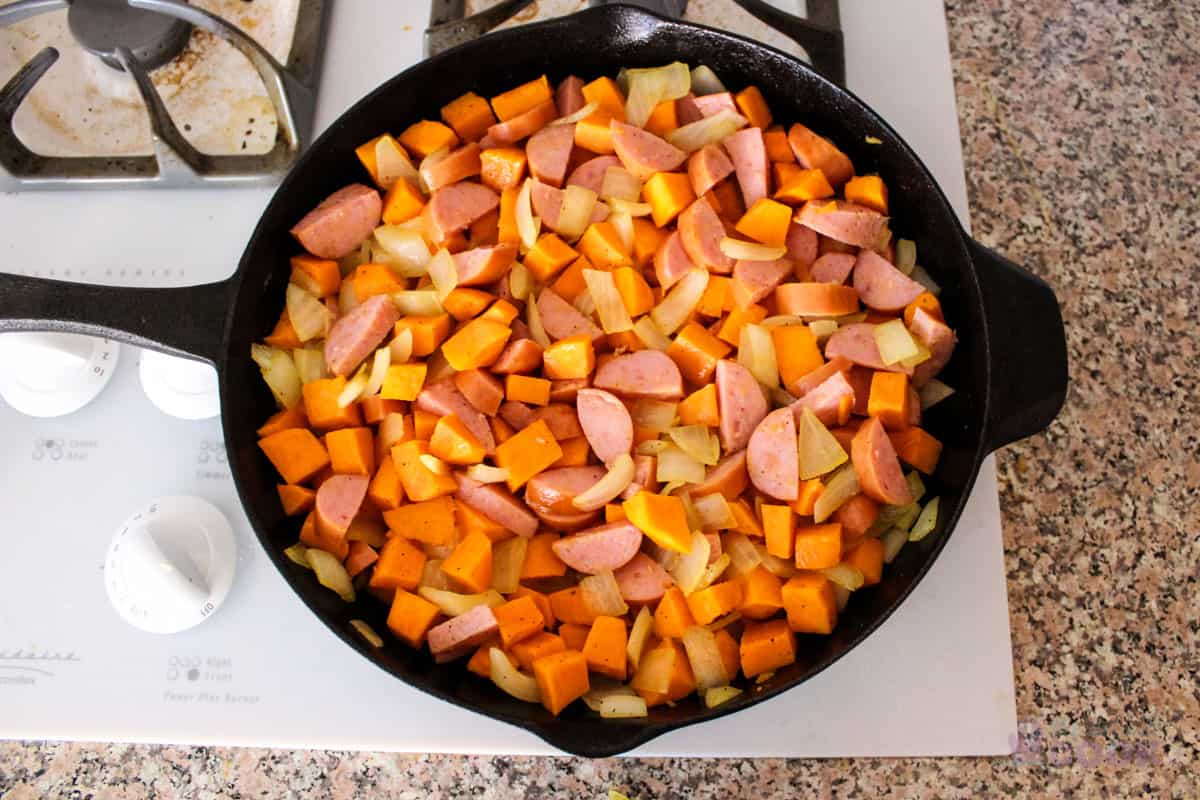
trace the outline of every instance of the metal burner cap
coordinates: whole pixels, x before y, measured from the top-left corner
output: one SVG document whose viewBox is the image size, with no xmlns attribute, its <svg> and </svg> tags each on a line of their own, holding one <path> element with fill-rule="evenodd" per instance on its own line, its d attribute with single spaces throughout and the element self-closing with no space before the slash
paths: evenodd
<svg viewBox="0 0 1200 800">
<path fill-rule="evenodd" d="M 125 0 L 73 0 L 68 11 L 68 23 L 70 31 L 81 46 L 118 70 L 123 69 L 115 55 L 117 47 L 123 46 L 129 49 L 135 58 L 148 70 L 162 66 L 179 54 L 186 46 L 192 29 L 188 23 L 167 15 L 130 7 Z"/>
</svg>

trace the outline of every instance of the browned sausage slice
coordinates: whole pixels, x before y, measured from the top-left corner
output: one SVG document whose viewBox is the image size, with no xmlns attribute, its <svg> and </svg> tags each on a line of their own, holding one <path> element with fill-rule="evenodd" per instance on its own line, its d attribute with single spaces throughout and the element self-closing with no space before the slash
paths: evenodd
<svg viewBox="0 0 1200 800">
<path fill-rule="evenodd" d="M 517 245 L 512 243 L 504 243 L 483 247 L 478 247 L 453 254 L 459 286 L 478 286 L 492 283 L 504 277 L 515 260 L 518 253 Z"/>
<path fill-rule="evenodd" d="M 626 398 L 646 398 L 664 400 L 677 400 L 683 397 L 682 376 L 676 363 L 664 353 L 654 350 L 642 350 L 612 358 L 598 368 L 593 379 L 593 387 L 604 389 Z"/>
<path fill-rule="evenodd" d="M 532 207 L 534 212 L 548 228 L 557 232 L 561 215 L 564 191 L 553 186 L 534 180 L 532 185 L 531 198 Z M 596 203 L 592 211 L 590 221 L 594 223 L 606 220 L 610 214 L 608 206 L 602 203 Z"/>
<path fill-rule="evenodd" d="M 527 373 L 535 370 L 542 364 L 543 348 L 530 338 L 511 340 L 501 352 L 496 361 L 487 368 L 493 372 L 499 374 Z"/>
<path fill-rule="evenodd" d="M 622 598 L 631 605 L 644 605 L 657 602 L 674 583 L 669 574 L 656 562 L 644 553 L 637 553 L 628 563 L 613 572 Z"/>
<path fill-rule="evenodd" d="M 658 483 L 655 478 L 656 472 L 657 460 L 655 456 L 636 453 L 633 457 L 635 472 L 634 479 L 626 489 L 620 495 L 621 499 L 630 499 L 642 490 L 656 492 L 658 488 Z"/>
<path fill-rule="evenodd" d="M 531 537 L 538 529 L 538 520 L 525 506 L 500 485 L 480 483 L 460 473 L 453 475 L 458 485 L 455 498 L 494 522 L 523 537 Z"/>
<path fill-rule="evenodd" d="M 559 403 L 552 403 L 534 411 L 530 424 L 539 420 L 544 421 L 557 441 L 583 436 L 583 432 L 575 408 L 570 405 Z"/>
<path fill-rule="evenodd" d="M 734 164 L 737 178 L 746 208 L 750 208 L 759 200 L 767 197 L 769 186 L 769 165 L 761 129 L 756 127 L 747 127 L 728 136 L 722 141 Z"/>
<path fill-rule="evenodd" d="M 793 221 L 789 226 L 786 244 L 788 255 L 797 265 L 797 277 L 801 280 L 805 280 L 801 272 L 801 268 L 806 270 L 813 266 L 818 257 L 819 247 L 819 238 L 816 232 Z"/>
<path fill-rule="evenodd" d="M 451 377 L 422 388 L 415 401 L 416 407 L 439 416 L 455 414 L 489 454 L 495 451 L 495 440 L 486 417 L 476 409 L 456 387 Z"/>
<path fill-rule="evenodd" d="M 609 155 L 602 155 L 591 159 L 578 166 L 571 174 L 567 181 L 567 185 L 579 185 L 600 194 L 607 169 L 621 166 L 621 162 L 617 157 Z"/>
<path fill-rule="evenodd" d="M 856 364 L 867 367 L 905 373 L 911 375 L 912 369 L 898 364 L 887 366 L 882 360 L 874 334 L 875 326 L 869 323 L 857 323 L 840 327 L 831 335 L 825 346 L 825 356 L 832 359 L 837 356 L 843 357 Z"/>
<path fill-rule="evenodd" d="M 361 245 L 380 223 L 382 211 L 382 201 L 377 191 L 365 185 L 356 183 L 345 187 L 332 194 L 306 215 L 290 231 L 306 250 L 320 258 L 337 259 L 347 255 Z"/>
<path fill-rule="evenodd" d="M 688 154 L 659 137 L 641 128 L 613 119 L 610 123 L 613 145 L 616 154 L 626 169 L 644 181 L 655 173 L 676 170 L 685 160 Z"/>
<path fill-rule="evenodd" d="M 586 103 L 582 90 L 584 83 L 582 79 L 571 74 L 561 82 L 556 89 L 555 100 L 557 111 L 560 116 L 567 116 L 582 108 Z"/>
<path fill-rule="evenodd" d="M 609 464 L 619 455 L 629 453 L 633 445 L 633 423 L 628 409 L 615 395 L 601 389 L 587 388 L 578 391 L 576 405 L 579 421 L 590 446 L 603 463 Z"/>
<path fill-rule="evenodd" d="M 550 396 L 551 402 L 566 403 L 574 402 L 580 389 L 585 388 L 589 385 L 589 380 L 585 378 L 581 379 L 563 379 L 553 380 L 551 385 Z"/>
<path fill-rule="evenodd" d="M 660 286 L 664 291 L 669 289 L 685 275 L 695 267 L 683 245 L 679 231 L 672 231 L 658 248 L 655 253 L 653 261 L 656 277 Z"/>
<path fill-rule="evenodd" d="M 643 538 L 642 531 L 628 521 L 618 521 L 585 530 L 573 535 L 559 539 L 551 545 L 555 553 L 567 566 L 581 573 L 594 574 L 621 568 L 637 555 Z"/>
<path fill-rule="evenodd" d="M 396 306 L 389 295 L 375 295 L 339 319 L 332 327 L 326 339 L 324 350 L 325 359 L 330 372 L 337 376 L 349 376 L 392 330 L 399 316 Z"/>
<path fill-rule="evenodd" d="M 772 292 L 793 270 L 793 262 L 787 258 L 781 258 L 773 261 L 757 261 L 737 260 L 733 272 L 733 296 L 739 308 L 744 308 L 749 305 L 760 301 Z"/>
<path fill-rule="evenodd" d="M 530 171 L 535 178 L 557 187 L 562 186 L 574 144 L 574 125 L 560 124 L 544 128 L 531 136 L 526 145 L 527 158 Z"/>
<path fill-rule="evenodd" d="M 444 241 L 453 233 L 464 230 L 473 222 L 497 208 L 499 204 L 499 195 L 489 188 L 477 183 L 467 181 L 449 185 L 434 192 L 425 211 L 431 237 L 438 242 Z"/>
<path fill-rule="evenodd" d="M 854 387 L 843 372 L 835 371 L 826 380 L 790 405 L 798 424 L 803 409 L 808 408 L 825 426 L 830 427 L 845 424 L 853 410 L 857 394 Z"/>
<path fill-rule="evenodd" d="M 874 310 L 885 312 L 898 312 L 914 300 L 924 291 L 924 287 L 907 276 L 881 256 L 870 250 L 862 250 L 858 255 L 854 265 L 853 285 L 863 303 Z"/>
<path fill-rule="evenodd" d="M 729 274 L 734 266 L 734 260 L 720 250 L 720 242 L 726 235 L 726 230 L 717 213 L 705 199 L 699 198 L 678 216 L 678 229 L 683 247 L 692 262 L 720 274 Z"/>
<path fill-rule="evenodd" d="M 768 413 L 767 402 L 759 383 L 745 367 L 734 361 L 723 359 L 717 362 L 716 381 L 720 421 L 719 432 L 722 447 L 727 453 L 745 449 L 754 429 Z"/>
<path fill-rule="evenodd" d="M 802 397 L 825 381 L 835 372 L 845 372 L 851 369 L 852 363 L 849 359 L 833 354 L 825 353 L 830 360 L 823 365 L 805 375 L 786 387 L 794 397 Z"/>
<path fill-rule="evenodd" d="M 487 138 L 496 145 L 504 146 L 514 144 L 540 130 L 554 120 L 558 115 L 554 100 L 550 99 L 521 114 L 506 121 L 490 126 L 487 133 Z"/>
<path fill-rule="evenodd" d="M 952 355 L 956 344 L 956 336 L 953 330 L 923 309 L 916 309 L 910 327 L 913 334 L 931 353 L 931 358 L 914 369 L 912 383 L 916 386 L 922 386 L 941 371 Z"/>
<path fill-rule="evenodd" d="M 556 340 L 579 334 L 587 334 L 595 342 L 604 336 L 603 330 L 582 314 L 569 303 L 551 289 L 547 288 L 538 296 L 537 305 L 544 327 L 549 336 Z"/>
<path fill-rule="evenodd" d="M 490 372 L 489 369 L 471 369 L 456 373 L 453 379 L 455 386 L 467 401 L 482 414 L 495 415 L 504 398 L 505 393 L 503 384 Z"/>
<path fill-rule="evenodd" d="M 869 249 L 879 247 L 886 232 L 888 218 L 871 209 L 841 201 L 807 201 L 796 214 L 795 221 L 823 235 L 842 243 Z"/>
<path fill-rule="evenodd" d="M 851 445 L 851 459 L 863 493 L 881 503 L 896 505 L 906 505 L 912 501 L 912 495 L 903 474 L 896 452 L 880 420 L 875 417 L 868 417 L 854 436 Z"/>
<path fill-rule="evenodd" d="M 500 407 L 498 413 L 501 419 L 513 429 L 518 431 L 523 429 L 534 422 L 534 412 L 527 404 L 517 401 L 505 401 Z"/>
<path fill-rule="evenodd" d="M 750 480 L 759 491 L 778 499 L 788 501 L 797 499 L 799 486 L 798 437 L 792 410 L 788 408 L 780 408 L 770 413 L 757 425 L 749 439 L 746 462 Z"/>
<path fill-rule="evenodd" d="M 606 469 L 597 465 L 551 469 L 536 475 L 526 484 L 525 501 L 529 508 L 549 526 L 558 530 L 574 530 L 583 527 L 595 519 L 599 512 L 581 512 L 572 505 L 574 498 L 591 487 L 606 474 Z"/>
<path fill-rule="evenodd" d="M 810 271 L 812 281 L 825 283 L 844 284 L 854 267 L 856 259 L 854 255 L 842 253 L 827 253 L 817 258 L 812 265 Z"/>
<path fill-rule="evenodd" d="M 480 604 L 465 613 L 450 619 L 430 629 L 427 634 L 427 642 L 436 663 L 445 663 L 467 655 L 491 636 L 499 631 L 499 623 L 491 608 L 485 604 Z"/>
<path fill-rule="evenodd" d="M 317 526 L 325 535 L 341 539 L 346 535 L 351 523 L 359 511 L 366 496 L 369 480 L 366 476 L 354 475 L 333 475 L 324 481 L 317 490 L 315 504 Z"/>
<path fill-rule="evenodd" d="M 803 125 L 798 123 L 792 125 L 788 133 L 788 142 L 800 165 L 807 169 L 820 169 L 832 186 L 837 188 L 855 174 L 853 165 L 849 158 L 827 139 L 815 133 Z"/>
<path fill-rule="evenodd" d="M 421 175 L 431 192 L 465 179 L 480 174 L 481 170 L 480 146 L 476 143 L 469 143 L 448 153 L 439 160 L 421 163 Z"/>
<path fill-rule="evenodd" d="M 728 110 L 738 114 L 738 109 L 731 93 L 726 91 L 693 97 L 693 102 L 704 118 L 712 116 L 723 110 Z"/>
<path fill-rule="evenodd" d="M 704 481 L 687 487 L 691 496 L 698 497 L 719 492 L 730 502 L 736 500 L 746 488 L 748 480 L 747 467 L 747 453 L 745 449 L 724 456 L 713 466 L 708 469 Z"/>
<path fill-rule="evenodd" d="M 734 164 L 719 145 L 710 144 L 692 154 L 688 160 L 687 169 L 689 178 L 694 194 L 699 198 L 734 171 Z"/>
</svg>

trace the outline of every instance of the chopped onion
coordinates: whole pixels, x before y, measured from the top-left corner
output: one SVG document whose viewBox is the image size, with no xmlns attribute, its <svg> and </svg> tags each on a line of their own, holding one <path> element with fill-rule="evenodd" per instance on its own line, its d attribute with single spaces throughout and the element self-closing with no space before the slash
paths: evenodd
<svg viewBox="0 0 1200 800">
<path fill-rule="evenodd" d="M 691 90 L 695 95 L 700 96 L 725 92 L 726 88 L 712 69 L 705 65 L 699 65 L 691 71 Z"/>
<path fill-rule="evenodd" d="M 419 587 L 427 587 L 442 590 L 450 590 L 451 586 L 447 575 L 441 569 L 443 560 L 434 558 L 430 558 L 425 563 L 419 583 Z"/>
<path fill-rule="evenodd" d="M 292 359 L 302 384 L 306 384 L 312 381 L 326 378 L 329 374 L 322 349 L 311 348 L 300 348 L 292 350 Z"/>
<path fill-rule="evenodd" d="M 656 456 L 666 448 L 671 446 L 670 443 L 659 439 L 653 439 L 640 442 L 634 448 L 635 454 Z"/>
<path fill-rule="evenodd" d="M 795 575 L 797 570 L 791 561 L 776 556 L 766 551 L 765 543 L 752 541 L 752 545 L 758 553 L 763 567 L 778 577 L 785 578 L 789 578 Z"/>
<path fill-rule="evenodd" d="M 694 625 L 684 631 L 681 639 L 694 675 L 697 690 L 702 692 L 715 687 L 727 685 L 732 677 L 727 674 L 722 657 L 713 632 L 702 626 Z"/>
<path fill-rule="evenodd" d="M 639 666 L 645 646 L 653 629 L 653 617 L 647 606 L 643 606 L 639 611 L 630 630 L 626 650 L 629 663 L 632 669 L 636 671 Z"/>
<path fill-rule="evenodd" d="M 488 484 L 505 482 L 509 476 L 509 472 L 508 468 L 497 467 L 484 464 L 476 464 L 468 467 L 465 472 L 468 477 L 480 483 Z"/>
<path fill-rule="evenodd" d="M 626 95 L 625 116 L 629 124 L 643 128 L 656 106 L 662 102 L 675 100 L 688 94 L 691 89 L 691 74 L 687 65 L 681 62 L 674 62 L 665 66 L 654 68 L 627 69 L 628 91 Z"/>
<path fill-rule="evenodd" d="M 915 520 L 916 513 L 919 513 L 920 507 L 915 501 L 906 505 L 892 505 L 886 504 L 881 506 L 875 521 L 868 529 L 865 535 L 871 537 L 878 537 L 896 525 L 897 521 L 901 520 L 909 514 L 911 509 L 916 509 L 912 519 Z"/>
<path fill-rule="evenodd" d="M 413 336 L 411 328 L 405 328 L 396 334 L 388 346 L 390 353 L 390 358 L 393 363 L 402 364 L 408 361 L 412 357 L 413 343 Z"/>
<path fill-rule="evenodd" d="M 341 561 L 331 554 L 323 550 L 315 548 L 308 548 L 306 556 L 320 584 L 335 592 L 346 602 L 354 602 L 356 596 L 353 584 L 349 575 Z"/>
<path fill-rule="evenodd" d="M 769 388 L 770 399 L 774 407 L 778 407 L 789 406 L 798 399 L 792 395 L 786 390 L 779 386 Z"/>
<path fill-rule="evenodd" d="M 630 684 L 635 690 L 660 694 L 666 694 L 669 688 L 671 676 L 673 672 L 676 653 L 674 647 L 657 647 L 644 654 Z"/>
<path fill-rule="evenodd" d="M 444 310 L 435 290 L 419 289 L 417 290 L 404 290 L 392 293 L 391 297 L 395 303 L 401 315 L 434 316 L 441 314 Z"/>
<path fill-rule="evenodd" d="M 528 269 L 521 262 L 515 262 L 510 268 L 508 278 L 510 292 L 516 300 L 525 301 L 529 298 L 533 284 L 533 278 Z"/>
<path fill-rule="evenodd" d="M 640 318 L 634 323 L 633 330 L 635 334 L 647 348 L 664 352 L 671 346 L 671 340 L 662 332 L 649 315 Z"/>
<path fill-rule="evenodd" d="M 307 557 L 307 547 L 301 543 L 297 542 L 284 550 L 284 554 L 293 562 L 298 565 L 307 569 L 312 569 L 311 565 Z"/>
<path fill-rule="evenodd" d="M 543 348 L 549 347 L 551 342 L 543 324 L 537 302 L 531 301 L 526 304 L 526 321 L 530 331 L 530 337 Z"/>
<path fill-rule="evenodd" d="M 842 563 L 819 571 L 836 584 L 849 590 L 854 591 L 861 587 L 865 580 L 863 573 L 853 566 L 846 563 Z"/>
<path fill-rule="evenodd" d="M 908 540 L 912 542 L 920 541 L 933 531 L 936 525 L 940 501 L 940 497 L 935 497 L 925 505 L 908 535 Z"/>
<path fill-rule="evenodd" d="M 637 426 L 660 433 L 665 432 L 673 425 L 677 412 L 678 405 L 673 402 L 645 398 L 634 401 L 630 410 L 633 421 Z"/>
<path fill-rule="evenodd" d="M 489 650 L 490 672 L 491 679 L 500 689 L 516 699 L 531 703 L 541 703 L 540 691 L 536 681 L 533 677 L 519 671 L 512 663 L 502 650 L 494 647 Z"/>
<path fill-rule="evenodd" d="M 329 310 L 321 301 L 294 283 L 289 283 L 286 292 L 286 305 L 289 318 L 298 338 L 304 342 L 325 334 L 329 320 Z"/>
<path fill-rule="evenodd" d="M 883 560 L 885 564 L 890 564 L 896 558 L 903 546 L 908 541 L 908 532 L 899 528 L 892 528 L 880 537 L 883 547 Z"/>
<path fill-rule="evenodd" d="M 846 462 L 848 457 L 842 446 L 810 409 L 803 407 L 798 426 L 799 467 L 801 480 L 808 480 L 825 474 Z"/>
<path fill-rule="evenodd" d="M 590 292 L 585 288 L 572 302 L 573 307 L 583 315 L 589 317 L 595 312 L 595 303 Z"/>
<path fill-rule="evenodd" d="M 616 286 L 612 272 L 584 268 L 582 272 L 583 278 L 595 303 L 597 316 L 604 331 L 610 334 L 632 330 L 633 323 Z"/>
<path fill-rule="evenodd" d="M 773 338 L 769 329 L 757 324 L 747 323 L 742 326 L 739 337 L 738 362 L 748 370 L 760 384 L 768 388 L 777 387 L 780 381 L 777 358 Z"/>
<path fill-rule="evenodd" d="M 379 393 L 391 362 L 391 353 L 389 347 L 382 347 L 376 350 L 367 382 L 361 397 L 373 397 Z"/>
<path fill-rule="evenodd" d="M 363 513 L 354 517 L 349 526 L 345 538 L 349 541 L 360 541 L 373 547 L 380 548 L 386 543 L 388 536 L 388 531 L 381 518 Z"/>
<path fill-rule="evenodd" d="M 685 595 L 691 594 L 700 584 L 707 566 L 711 550 L 710 542 L 703 534 L 697 531 L 693 531 L 690 552 L 680 555 L 670 573 Z"/>
<path fill-rule="evenodd" d="M 590 224 L 593 211 L 598 198 L 596 193 L 587 187 L 576 185 L 568 185 L 563 192 L 561 211 L 556 228 L 556 232 L 567 241 L 572 241 L 580 237 Z"/>
<path fill-rule="evenodd" d="M 934 280 L 930 274 L 920 265 L 915 265 L 910 275 L 913 280 L 925 287 L 928 292 L 936 297 L 940 294 L 940 287 Z"/>
<path fill-rule="evenodd" d="M 663 334 L 670 335 L 686 322 L 702 296 L 709 282 L 709 272 L 704 269 L 692 269 L 672 287 L 666 296 L 649 314 L 654 323 Z"/>
<path fill-rule="evenodd" d="M 663 569 L 669 573 L 674 569 L 680 558 L 680 554 L 674 551 L 663 548 L 655 544 L 651 541 L 644 541 L 643 546 L 645 550 Z"/>
<path fill-rule="evenodd" d="M 875 325 L 873 329 L 873 334 L 881 358 L 884 364 L 889 366 L 906 359 L 919 355 L 919 351 L 913 338 L 901 319 L 894 319 L 887 322 Z"/>
<path fill-rule="evenodd" d="M 720 459 L 720 445 L 718 439 L 710 428 L 704 425 L 690 425 L 670 428 L 666 431 L 668 436 L 681 450 L 692 458 L 707 466 L 715 466 Z"/>
<path fill-rule="evenodd" d="M 920 401 L 920 405 L 922 410 L 928 409 L 955 393 L 954 389 L 934 377 L 928 381 L 925 385 L 918 390 Z"/>
<path fill-rule="evenodd" d="M 549 127 L 552 127 L 569 124 L 573 124 L 582 120 L 591 115 L 600 105 L 594 101 L 586 104 L 574 112 L 559 118 L 550 123 Z"/>
<path fill-rule="evenodd" d="M 682 126 L 668 134 L 667 141 L 676 147 L 688 153 L 697 151 L 708 145 L 717 143 L 748 124 L 748 119 L 726 108 L 712 115 Z"/>
<path fill-rule="evenodd" d="M 589 676 L 589 690 L 580 698 L 589 709 L 598 712 L 604 699 L 611 696 L 637 696 L 635 691 L 627 685 L 617 682 L 603 676 Z"/>
<path fill-rule="evenodd" d="M 919 503 L 914 502 L 906 506 L 902 507 L 902 514 L 895 519 L 893 525 L 907 534 L 908 531 L 912 529 L 918 517 L 921 510 Z"/>
<path fill-rule="evenodd" d="M 834 320 L 838 323 L 839 327 L 864 322 L 867 316 L 867 312 L 862 311 L 836 317 Z"/>
<path fill-rule="evenodd" d="M 338 301 L 339 312 L 342 316 L 347 314 L 359 305 L 354 282 L 350 280 L 343 280 L 340 287 Z"/>
<path fill-rule="evenodd" d="M 520 574 L 526 557 L 529 540 L 521 536 L 515 536 L 493 544 L 493 562 L 491 588 L 503 594 L 509 594 L 516 591 L 519 587 Z"/>
<path fill-rule="evenodd" d="M 657 453 L 655 478 L 660 482 L 700 483 L 704 480 L 706 472 L 704 464 L 675 445 L 668 444 Z"/>
<path fill-rule="evenodd" d="M 831 476 L 825 483 L 825 488 L 818 497 L 814 505 L 814 522 L 819 523 L 823 522 L 847 500 L 859 493 L 860 487 L 856 472 L 851 464 L 847 464 Z"/>
<path fill-rule="evenodd" d="M 422 586 L 417 590 L 420 596 L 437 606 L 441 612 L 451 617 L 461 616 L 479 605 L 486 605 L 492 608 L 502 605 L 505 601 L 498 591 L 491 589 L 475 594 L 463 594 L 427 586 Z"/>
<path fill-rule="evenodd" d="M 366 641 L 373 647 L 377 648 L 381 648 L 385 642 L 379 635 L 368 623 L 360 619 L 351 619 L 349 622 L 350 626 Z"/>
<path fill-rule="evenodd" d="M 905 474 L 905 479 L 914 502 L 920 500 L 925 494 L 926 488 L 922 479 L 919 474 L 914 469 Z"/>
<path fill-rule="evenodd" d="M 287 351 L 263 345 L 251 345 L 251 358 L 259 367 L 264 380 L 281 408 L 292 408 L 301 398 L 302 383 L 291 354 Z"/>
<path fill-rule="evenodd" d="M 458 282 L 457 269 L 453 258 L 445 248 L 439 250 L 429 262 L 427 268 L 434 287 L 437 298 L 441 303 L 456 287 Z"/>
<path fill-rule="evenodd" d="M 616 209 L 609 215 L 608 221 L 616 231 L 620 239 L 626 253 L 632 253 L 634 237 L 634 229 L 632 216 L 626 212 Z"/>
<path fill-rule="evenodd" d="M 680 492 L 677 496 L 684 508 L 688 527 L 692 530 L 702 530 L 701 521 L 690 496 L 689 492 Z"/>
<path fill-rule="evenodd" d="M 601 183 L 600 197 L 610 201 L 616 199 L 632 202 L 637 202 L 641 197 L 642 181 L 633 174 L 622 167 L 607 167 Z"/>
<path fill-rule="evenodd" d="M 528 251 L 534 247 L 540 226 L 540 221 L 533 216 L 531 197 L 533 178 L 526 178 L 517 196 L 515 207 L 515 219 L 522 249 Z"/>
<path fill-rule="evenodd" d="M 839 327 L 837 321 L 826 319 L 811 321 L 808 325 L 810 330 L 818 342 L 822 342 L 829 338 Z"/>
<path fill-rule="evenodd" d="M 688 483 L 684 481 L 672 481 L 662 485 L 659 490 L 658 494 L 663 495 L 673 495 L 678 490 Z"/>
<path fill-rule="evenodd" d="M 760 324 L 764 327 L 771 328 L 785 326 L 804 325 L 804 318 L 791 315 L 776 315 L 764 319 Z"/>
<path fill-rule="evenodd" d="M 419 277 L 425 274 L 432 254 L 426 241 L 420 232 L 395 225 L 381 225 L 374 230 L 374 240 L 386 256 L 387 263 L 402 277 Z"/>
<path fill-rule="evenodd" d="M 628 607 L 621 595 L 617 582 L 611 570 L 584 577 L 579 584 L 581 591 L 583 603 L 588 610 L 597 615 L 622 616 L 628 612 Z"/>
<path fill-rule="evenodd" d="M 911 275 L 916 263 L 916 245 L 914 241 L 902 238 L 897 240 L 895 247 L 895 267 L 906 275 Z"/>
<path fill-rule="evenodd" d="M 364 363 L 358 370 L 352 378 L 346 384 L 337 398 L 337 404 L 339 408 L 346 408 L 360 398 L 366 387 L 369 377 Z"/>
<path fill-rule="evenodd" d="M 755 679 L 755 684 L 760 685 L 764 684 L 771 680 L 775 674 L 774 670 L 759 674 Z"/>
<path fill-rule="evenodd" d="M 447 145 L 431 153 L 423 159 L 418 167 L 419 185 L 422 191 L 428 195 L 431 191 L 431 184 L 430 180 L 432 168 L 437 164 L 445 159 L 450 153 L 450 149 Z"/>
<path fill-rule="evenodd" d="M 731 558 L 731 568 L 735 576 L 742 576 L 752 571 L 762 563 L 762 559 L 754 545 L 745 534 L 735 531 L 729 531 L 722 536 L 723 552 L 729 554 Z"/>
<path fill-rule="evenodd" d="M 738 260 L 763 261 L 774 261 L 784 257 L 787 253 L 786 247 L 777 247 L 736 239 L 725 235 L 720 241 L 719 245 L 722 253 L 731 258 Z"/>
<path fill-rule="evenodd" d="M 384 189 L 389 189 L 399 179 L 404 179 L 410 182 L 414 187 L 421 187 L 420 178 L 417 170 L 402 147 L 391 136 L 382 136 L 375 144 L 376 174 L 377 183 Z"/>
<path fill-rule="evenodd" d="M 736 522 L 729 505 L 724 496 L 719 491 L 696 498 L 692 501 L 697 515 L 700 528 L 707 531 L 725 530 L 733 527 Z"/>
<path fill-rule="evenodd" d="M 628 453 L 622 453 L 614 458 L 606 474 L 590 487 L 573 498 L 572 505 L 581 511 L 593 511 L 601 509 L 609 502 L 616 498 L 632 483 L 636 473 L 634 461 Z"/>
<path fill-rule="evenodd" d="M 913 336 L 913 341 L 917 351 L 916 355 L 902 359 L 898 363 L 902 366 L 908 368 L 913 368 L 930 359 L 932 355 L 925 345 L 917 338 Z"/>
<path fill-rule="evenodd" d="M 455 544 L 440 544 L 422 543 L 421 548 L 429 559 L 436 559 L 443 560 L 448 558 L 453 552 L 455 548 Z M 447 586 L 448 590 L 453 587 Z"/>
<path fill-rule="evenodd" d="M 711 631 L 716 632 L 725 628 L 741 620 L 742 616 L 740 612 L 735 610 L 724 615 L 705 626 Z"/>
<path fill-rule="evenodd" d="M 417 458 L 425 468 L 436 475 L 450 475 L 450 468 L 448 464 L 440 458 L 431 454 L 421 454 Z"/>
<path fill-rule="evenodd" d="M 704 693 L 704 703 L 707 708 L 713 708 L 725 703 L 741 694 L 742 689 L 732 686 L 722 686 L 709 689 Z"/>
<path fill-rule="evenodd" d="M 835 596 L 835 602 L 838 612 L 841 613 L 847 606 L 851 595 L 851 591 L 840 584 L 834 583 L 833 588 Z"/>
<path fill-rule="evenodd" d="M 701 578 L 700 584 L 698 589 L 706 588 L 714 583 L 725 571 L 731 565 L 731 556 L 723 552 L 719 557 L 706 567 L 705 571 Z"/>
<path fill-rule="evenodd" d="M 627 215 L 631 217 L 638 217 L 649 216 L 652 212 L 652 206 L 648 203 L 631 202 L 627 200 L 616 198 L 612 198 L 608 200 L 608 204 L 614 215 Z"/>
<path fill-rule="evenodd" d="M 641 697 L 636 695 L 627 695 L 611 694 L 600 701 L 598 710 L 601 718 L 638 718 L 648 716 L 647 702 Z"/>
</svg>

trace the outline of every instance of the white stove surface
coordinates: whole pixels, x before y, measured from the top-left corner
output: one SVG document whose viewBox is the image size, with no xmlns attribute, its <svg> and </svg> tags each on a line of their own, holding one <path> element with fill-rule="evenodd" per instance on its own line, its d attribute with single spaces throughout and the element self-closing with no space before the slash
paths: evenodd
<svg viewBox="0 0 1200 800">
<path fill-rule="evenodd" d="M 125 347 L 109 387 L 90 405 L 70 416 L 41 420 L 25 417 L 0 401 L 0 501 L 5 509 L 0 597 L 0 737 L 499 754 L 554 753 L 533 735 L 434 700 L 390 677 L 342 645 L 294 596 L 261 550 L 238 503 L 224 458 L 219 421 L 186 421 L 166 416 L 149 402 L 138 380 L 139 351 Z M 727 718 L 667 734 L 634 752 L 638 755 L 803 757 L 1008 754 L 1016 727 L 1007 603 L 994 462 L 987 460 L 955 535 L 925 580 L 892 618 L 837 665 L 781 697 Z M 231 272 L 270 191 L 75 193 L 69 221 L 61 216 L 63 193 L 0 195 L 0 267 L 9 271 L 127 285 L 179 285 L 220 279 Z M 120 522 L 155 498 L 178 494 L 201 496 L 221 508 L 234 526 L 239 561 L 232 592 L 212 619 L 184 633 L 164 637 L 140 632 L 123 622 L 107 601 L 102 576 L 105 551 Z M 925 159 L 962 218 L 966 220 L 966 195 L 944 17 L 940 0 L 882 4 L 866 0 L 842 0 L 850 87 L 891 122 Z M 318 130 L 375 85 L 419 58 L 426 3 L 335 4 L 317 115 Z M 387 46 L 362 46 L 379 38 L 386 30 Z"/>
</svg>

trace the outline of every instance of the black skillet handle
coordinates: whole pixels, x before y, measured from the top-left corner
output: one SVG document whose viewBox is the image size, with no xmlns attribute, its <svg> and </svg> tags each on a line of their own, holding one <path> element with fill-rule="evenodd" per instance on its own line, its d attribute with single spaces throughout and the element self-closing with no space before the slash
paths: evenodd
<svg viewBox="0 0 1200 800">
<path fill-rule="evenodd" d="M 182 288 L 130 288 L 93 285 L 0 273 L 0 333 L 20 331 L 54 331 L 103 337 L 184 357 L 217 363 L 223 353 L 226 322 L 233 296 L 231 280 Z"/>
<path fill-rule="evenodd" d="M 1068 386 L 1068 366 L 1065 330 L 1057 298 L 1049 285 L 1036 276 L 971 239 L 970 246 L 982 292 L 990 351 L 991 399 L 985 435 L 986 446 L 990 451 L 1042 431 L 1054 420 L 1064 403 Z"/>
</svg>

